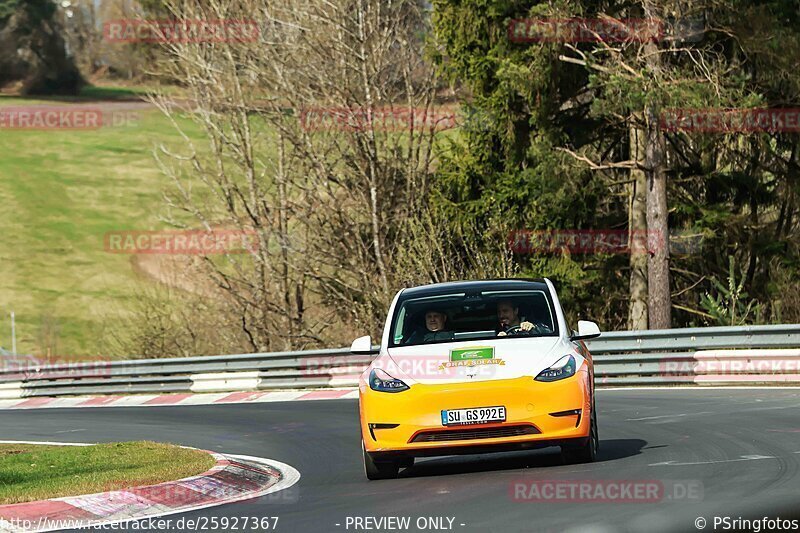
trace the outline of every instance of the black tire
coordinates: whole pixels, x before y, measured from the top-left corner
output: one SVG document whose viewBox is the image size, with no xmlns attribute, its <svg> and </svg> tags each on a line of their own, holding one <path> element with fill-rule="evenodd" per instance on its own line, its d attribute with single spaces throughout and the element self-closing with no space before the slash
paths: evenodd
<svg viewBox="0 0 800 533">
<path fill-rule="evenodd" d="M 364 469 L 367 479 L 371 480 L 392 479 L 397 477 L 400 467 L 400 463 L 397 461 L 375 461 L 370 453 L 366 451 L 366 450 L 362 439 L 362 452 Z"/>
<path fill-rule="evenodd" d="M 599 434 L 597 424 L 596 413 L 593 407 L 591 416 L 590 431 L 589 437 L 585 443 L 578 447 L 562 446 L 561 452 L 563 461 L 567 464 L 571 464 L 590 463 L 595 461 L 599 447 Z"/>
</svg>

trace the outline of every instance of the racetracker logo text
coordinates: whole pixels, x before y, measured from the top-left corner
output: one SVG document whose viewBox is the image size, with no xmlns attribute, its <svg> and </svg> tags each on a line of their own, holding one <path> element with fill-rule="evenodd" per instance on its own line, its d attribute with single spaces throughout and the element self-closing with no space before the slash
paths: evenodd
<svg viewBox="0 0 800 533">
<path fill-rule="evenodd" d="M 184 485 L 180 482 L 132 488 L 122 483 L 109 483 L 104 487 L 103 492 L 108 492 L 106 499 L 107 504 L 124 505 L 135 505 L 143 500 L 147 501 L 168 503 L 172 507 L 188 505 L 194 505 L 201 501 L 212 499 L 220 501 L 240 497 L 242 493 L 242 487 L 224 482 L 227 474 L 217 473 L 215 477 L 207 477 L 203 479 L 196 479 Z M 299 502 L 299 490 L 295 486 L 262 496 L 257 500 L 249 499 L 243 503 L 250 503 L 258 501 L 259 505 L 268 504 L 293 504 Z M 256 474 L 245 471 L 244 476 L 256 476 Z"/>
<path fill-rule="evenodd" d="M 248 230 L 232 230 L 216 229 L 214 230 L 133 231 L 117 231 L 107 232 L 104 237 L 104 247 L 106 252 L 121 254 L 154 254 L 199 255 L 227 254 L 253 252 L 258 249 L 258 241 L 256 232 Z"/>
<path fill-rule="evenodd" d="M 305 132 L 330 131 L 337 131 L 360 132 L 373 130 L 378 131 L 406 131 L 411 130 L 438 131 L 456 128 L 459 122 L 455 112 L 441 109 L 423 108 L 412 108 L 400 106 L 376 108 L 372 109 L 359 107 L 319 107 L 302 109 L 299 114 L 300 126 Z"/>
<path fill-rule="evenodd" d="M 93 130 L 105 127 L 135 126 L 139 120 L 139 113 L 131 111 L 111 111 L 105 112 L 101 109 L 97 108 L 70 106 L 10 106 L 8 107 L 0 107 L 0 129 L 25 130 Z"/>
<path fill-rule="evenodd" d="M 233 42 L 254 42 L 260 39 L 261 32 L 257 22 L 249 20 L 152 20 L 120 19 L 104 23 L 104 37 L 107 42 L 174 43 L 210 43 Z"/>
<path fill-rule="evenodd" d="M 665 131 L 674 132 L 680 131 L 706 133 L 754 133 L 758 132 L 771 133 L 800 133 L 800 109 L 777 108 L 775 109 L 671 109 L 663 111 L 660 117 L 660 128 Z"/>
<path fill-rule="evenodd" d="M 696 360 L 680 361 L 660 361 L 659 366 L 659 374 L 666 376 L 718 375 L 787 374 L 792 374 L 800 372 L 800 354 L 782 356 L 778 355 L 772 356 L 767 353 L 761 355 L 742 356 L 728 355 L 709 355 Z"/>
<path fill-rule="evenodd" d="M 6 380 L 51 379 L 58 379 L 103 377 L 111 375 L 111 366 L 110 361 L 104 360 L 85 362 L 69 362 L 53 358 L 40 358 L 32 356 L 11 356 L 0 358 L 0 376 Z"/>
<path fill-rule="evenodd" d="M 548 253 L 565 252 L 579 254 L 590 254 L 601 253 L 608 254 L 631 253 L 652 253 L 666 246 L 664 234 L 658 231 L 638 230 L 631 231 L 625 230 L 515 230 L 510 232 L 508 241 L 511 251 L 517 254 Z"/>
<path fill-rule="evenodd" d="M 404 355 L 385 360 L 380 368 L 392 377 L 399 379 L 409 378 L 419 380 L 479 379 L 483 378 L 488 379 L 496 375 L 497 368 L 506 364 L 504 360 L 495 358 L 487 359 L 476 359 L 449 361 L 449 355 Z M 302 374 L 306 376 L 329 376 L 333 378 L 342 378 L 362 373 L 370 363 L 363 358 L 355 356 L 352 357 L 334 357 L 308 358 L 303 361 Z"/>
<path fill-rule="evenodd" d="M 509 495 L 514 502 L 569 502 L 586 503 L 590 502 L 617 503 L 655 503 L 667 500 L 703 500 L 703 483 L 698 480 L 541 480 L 534 481 L 518 480 L 511 483 L 509 487 Z"/>
<path fill-rule="evenodd" d="M 508 31 L 508 37 L 510 41 L 520 43 L 547 42 L 623 42 L 627 41 L 642 42 L 657 41 L 663 39 L 665 35 L 665 22 L 659 19 L 623 19 L 619 20 L 611 18 L 596 19 L 580 18 L 530 18 L 528 19 L 513 19 L 509 22 Z"/>
</svg>

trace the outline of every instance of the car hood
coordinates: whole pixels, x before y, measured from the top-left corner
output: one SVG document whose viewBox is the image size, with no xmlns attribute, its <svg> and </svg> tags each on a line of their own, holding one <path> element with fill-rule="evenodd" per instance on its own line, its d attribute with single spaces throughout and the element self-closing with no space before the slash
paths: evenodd
<svg viewBox="0 0 800 533">
<path fill-rule="evenodd" d="M 393 377 L 412 383 L 434 384 L 439 383 L 473 382 L 516 378 L 526 376 L 534 377 L 565 355 L 575 353 L 574 347 L 561 337 L 508 338 L 388 348 L 388 353 L 380 356 L 373 366 L 380 367 Z"/>
</svg>

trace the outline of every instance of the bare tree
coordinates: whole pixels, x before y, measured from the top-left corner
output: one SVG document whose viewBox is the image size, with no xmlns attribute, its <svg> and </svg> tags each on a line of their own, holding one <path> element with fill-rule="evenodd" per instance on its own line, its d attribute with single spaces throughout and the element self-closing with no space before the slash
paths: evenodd
<svg viewBox="0 0 800 533">
<path fill-rule="evenodd" d="M 444 213 L 430 208 L 424 208 L 402 228 L 401 240 L 403 253 L 396 256 L 397 276 L 400 283 L 410 286 L 466 279 L 512 278 L 519 272 L 509 241 L 512 230 L 501 213 L 497 213 L 483 227 L 474 222 L 465 222 L 463 227 L 454 227 L 446 222 Z"/>
<path fill-rule="evenodd" d="M 228 353 L 241 353 L 252 349 L 246 337 L 236 323 L 236 310 L 228 307 L 231 303 L 229 299 L 188 291 L 176 284 L 185 273 L 167 270 L 162 280 L 155 284 L 149 279 L 135 286 L 135 295 L 130 304 L 118 312 L 119 319 L 106 325 L 100 334 L 104 348 L 103 355 L 124 358 L 137 358 L 182 357 Z"/>
<path fill-rule="evenodd" d="M 423 42 L 427 14 L 418 2 L 407 0 L 389 3 L 373 0 L 343 0 L 332 2 L 212 1 L 201 3 L 175 0 L 165 3 L 177 20 L 240 21 L 261 33 L 254 38 L 232 38 L 213 43 L 178 41 L 165 43 L 166 75 L 183 81 L 189 95 L 188 108 L 181 109 L 164 96 L 153 99 L 183 135 L 182 147 L 160 146 L 157 155 L 163 171 L 171 178 L 172 188 L 165 196 L 170 212 L 166 219 L 175 227 L 232 228 L 254 233 L 257 245 L 247 254 L 203 259 L 207 272 L 234 307 L 253 350 L 300 347 L 327 342 L 343 329 L 377 328 L 398 278 L 395 263 L 406 222 L 416 216 L 428 191 L 438 131 L 454 125 L 453 115 L 434 109 L 435 75 L 424 63 Z M 203 129 L 204 143 L 197 143 L 180 117 L 184 112 Z"/>
<path fill-rule="evenodd" d="M 327 3 L 289 2 L 269 10 L 269 26 L 280 36 L 290 33 L 291 37 L 271 41 L 272 90 L 296 112 L 274 123 L 285 134 L 309 195 L 308 253 L 314 256 L 310 271 L 323 298 L 335 308 L 349 311 L 353 321 L 375 328 L 397 283 L 396 262 L 403 225 L 418 214 L 429 189 L 437 132 L 454 124 L 453 114 L 435 107 L 436 78 L 433 70 L 424 62 L 422 34 L 427 30 L 427 15 L 420 2 L 409 0 L 388 3 L 377 0 L 341 0 Z"/>
<path fill-rule="evenodd" d="M 288 179 L 288 156 L 283 148 L 283 135 L 269 128 L 260 111 L 262 99 L 270 97 L 254 72 L 266 59 L 258 39 L 232 39 L 206 43 L 201 39 L 167 39 L 164 46 L 168 59 L 164 66 L 169 76 L 183 80 L 190 98 L 187 109 L 180 109 L 163 95 L 153 100 L 171 120 L 174 127 L 182 133 L 184 142 L 180 147 L 160 145 L 156 155 L 162 169 L 171 179 L 172 185 L 164 196 L 169 210 L 165 219 L 175 227 L 235 230 L 245 239 L 253 240 L 245 252 L 202 257 L 205 271 L 218 289 L 216 297 L 224 299 L 235 314 L 251 350 L 284 349 L 322 343 L 319 333 L 323 323 L 310 324 L 306 312 L 309 276 L 302 251 L 289 243 L 302 237 L 303 230 L 294 221 L 298 206 L 303 206 L 305 192 Z M 178 20 L 205 21 L 245 21 L 257 10 L 255 3 L 240 2 L 236 7 L 227 2 L 194 3 L 172 2 L 167 6 Z M 202 128 L 203 140 L 197 143 L 183 116 Z"/>
</svg>

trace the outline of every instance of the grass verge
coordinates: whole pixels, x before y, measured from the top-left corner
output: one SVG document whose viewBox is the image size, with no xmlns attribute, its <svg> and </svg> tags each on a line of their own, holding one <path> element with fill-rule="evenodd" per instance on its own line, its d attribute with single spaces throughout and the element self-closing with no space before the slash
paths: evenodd
<svg viewBox="0 0 800 533">
<path fill-rule="evenodd" d="M 0 444 L 0 504 L 11 504 L 60 497 L 81 495 L 132 487 L 150 485 L 197 475 L 206 471 L 216 463 L 208 453 L 155 442 L 142 441 L 137 442 L 109 443 L 83 447 L 22 444 Z"/>
</svg>

